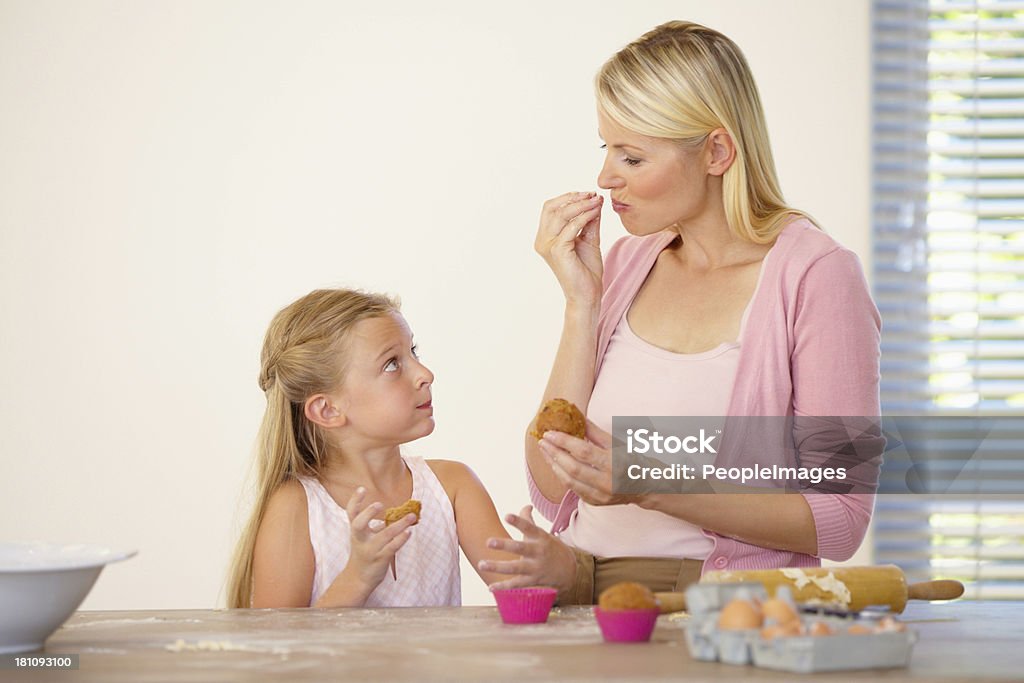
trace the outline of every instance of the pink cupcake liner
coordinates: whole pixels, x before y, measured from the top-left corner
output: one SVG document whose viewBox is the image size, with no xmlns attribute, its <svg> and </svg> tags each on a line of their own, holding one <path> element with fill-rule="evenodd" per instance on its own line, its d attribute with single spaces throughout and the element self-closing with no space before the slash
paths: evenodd
<svg viewBox="0 0 1024 683">
<path fill-rule="evenodd" d="M 504 623 L 513 624 L 545 623 L 557 595 L 556 589 L 536 587 L 537 588 L 521 588 L 493 591 L 499 612 Z"/>
<path fill-rule="evenodd" d="M 649 640 L 654 629 L 659 613 L 658 608 L 634 610 L 602 610 L 599 606 L 594 606 L 594 613 L 605 641 L 610 642 L 645 642 Z"/>
</svg>

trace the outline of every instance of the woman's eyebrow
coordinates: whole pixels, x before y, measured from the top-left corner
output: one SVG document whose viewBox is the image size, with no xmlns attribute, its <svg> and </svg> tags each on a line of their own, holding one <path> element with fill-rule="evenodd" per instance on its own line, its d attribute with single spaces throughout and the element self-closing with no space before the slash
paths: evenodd
<svg viewBox="0 0 1024 683">
<path fill-rule="evenodd" d="M 631 150 L 642 153 L 645 151 L 643 148 L 632 145 L 626 144 L 612 144 L 608 146 L 613 149 L 620 150 Z"/>
<path fill-rule="evenodd" d="M 637 146 L 626 144 L 612 144 L 607 146 L 609 146 L 613 149 L 631 149 L 640 152 L 646 151 L 642 148 Z M 598 129 L 598 136 L 602 141 L 606 141 L 604 137 Z"/>
</svg>

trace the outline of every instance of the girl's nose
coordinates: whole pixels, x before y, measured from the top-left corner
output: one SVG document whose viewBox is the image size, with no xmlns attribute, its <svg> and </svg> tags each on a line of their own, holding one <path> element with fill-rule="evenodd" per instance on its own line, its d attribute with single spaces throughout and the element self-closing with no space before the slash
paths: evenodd
<svg viewBox="0 0 1024 683">
<path fill-rule="evenodd" d="M 422 386 L 424 384 L 432 384 L 434 380 L 434 374 L 421 362 L 417 361 L 419 366 L 419 372 L 417 376 L 418 386 Z"/>
</svg>

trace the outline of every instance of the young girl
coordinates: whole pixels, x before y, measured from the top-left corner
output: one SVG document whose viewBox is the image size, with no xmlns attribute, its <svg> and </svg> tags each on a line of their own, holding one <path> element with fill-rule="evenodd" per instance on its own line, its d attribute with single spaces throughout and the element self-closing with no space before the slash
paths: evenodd
<svg viewBox="0 0 1024 683">
<path fill-rule="evenodd" d="M 394 301 L 384 296 L 347 290 L 316 290 L 277 313 L 265 337 L 259 383 L 268 401 L 259 436 L 257 506 L 239 542 L 230 580 L 229 603 L 231 607 L 300 607 L 460 605 L 459 545 L 476 568 L 485 560 L 517 564 L 524 573 L 500 585 L 560 585 L 573 570 L 573 555 L 566 547 L 528 522 L 529 510 L 508 517 L 510 523 L 529 532 L 523 542 L 511 541 L 500 522 L 488 493 L 467 466 L 456 462 L 402 456 L 398 446 L 430 434 L 435 429 L 431 399 L 432 372 L 419 361 L 409 328 Z M 412 514 L 386 527 L 381 520 L 385 508 L 398 506 L 411 498 L 423 503 L 418 522 Z M 479 572 L 486 582 L 501 575 Z"/>
</svg>

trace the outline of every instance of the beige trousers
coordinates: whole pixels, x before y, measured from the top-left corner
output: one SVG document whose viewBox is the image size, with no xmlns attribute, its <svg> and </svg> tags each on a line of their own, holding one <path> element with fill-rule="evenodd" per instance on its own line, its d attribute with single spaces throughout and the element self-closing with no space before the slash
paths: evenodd
<svg viewBox="0 0 1024 683">
<path fill-rule="evenodd" d="M 601 593 L 610 586 L 623 581 L 632 581 L 645 585 L 653 592 L 680 592 L 700 579 L 702 560 L 686 559 L 633 557 L 599 558 L 580 550 L 573 548 L 576 561 L 576 581 L 572 587 L 559 593 L 558 605 L 584 605 L 595 604 Z"/>
</svg>

